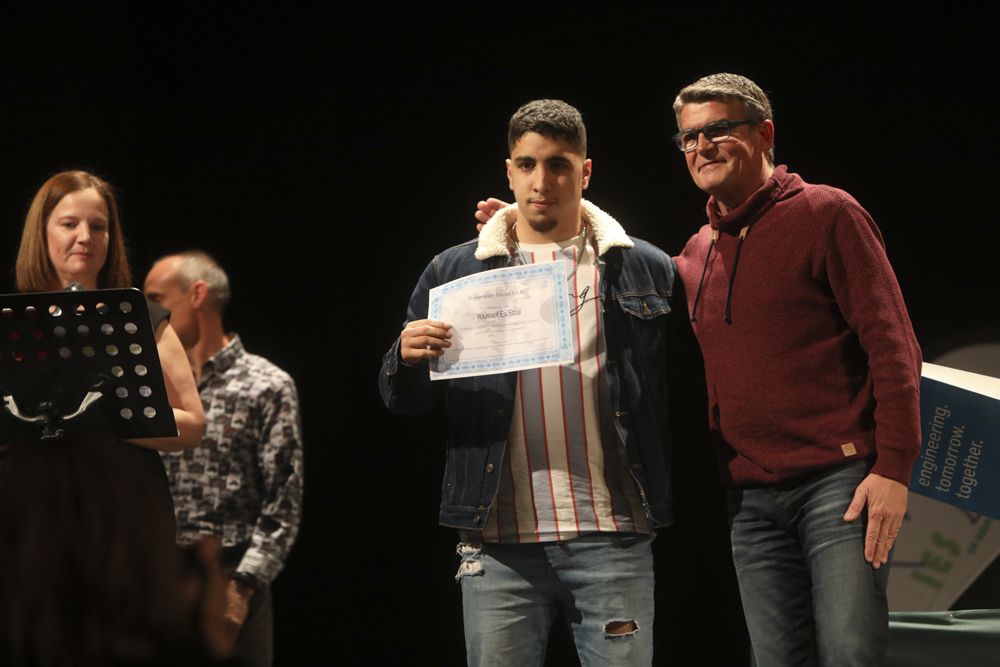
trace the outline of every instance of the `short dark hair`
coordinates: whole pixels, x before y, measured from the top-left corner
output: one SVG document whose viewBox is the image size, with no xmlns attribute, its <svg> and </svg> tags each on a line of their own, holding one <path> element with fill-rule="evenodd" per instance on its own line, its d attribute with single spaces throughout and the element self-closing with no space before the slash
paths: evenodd
<svg viewBox="0 0 1000 667">
<path fill-rule="evenodd" d="M 586 130 L 581 113 L 575 107 L 561 100 L 547 99 L 532 100 L 521 106 L 511 117 L 508 127 L 508 150 L 512 151 L 517 141 L 527 132 L 534 132 L 551 139 L 561 139 L 567 141 L 581 156 L 586 157 L 587 143 Z"/>
<path fill-rule="evenodd" d="M 719 73 L 706 76 L 683 88 L 678 94 L 673 104 L 673 108 L 679 128 L 681 111 L 686 104 L 714 101 L 727 102 L 738 100 L 742 103 L 747 120 L 758 122 L 773 119 L 771 104 L 765 92 L 752 80 L 741 75 L 729 73 Z M 769 163 L 774 166 L 774 151 L 773 146 L 766 155 Z"/>
</svg>

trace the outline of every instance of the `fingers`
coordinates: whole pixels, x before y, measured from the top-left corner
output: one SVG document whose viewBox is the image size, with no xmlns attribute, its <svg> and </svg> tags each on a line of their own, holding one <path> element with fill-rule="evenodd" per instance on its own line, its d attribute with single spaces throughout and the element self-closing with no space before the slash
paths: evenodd
<svg viewBox="0 0 1000 667">
<path fill-rule="evenodd" d="M 484 201 L 477 201 L 477 210 L 474 215 L 477 221 L 484 224 L 498 211 L 508 205 L 504 201 L 491 197 Z"/>
<path fill-rule="evenodd" d="M 428 358 L 442 356 L 446 348 L 451 347 L 451 326 L 443 322 L 432 320 L 417 320 L 407 324 L 400 336 L 400 355 L 405 363 L 412 364 Z"/>
<path fill-rule="evenodd" d="M 868 493 L 868 477 L 859 484 L 854 493 L 851 501 L 843 517 L 845 521 L 850 522 L 855 521 L 862 513 L 869 500 Z M 874 516 L 869 512 L 864 545 L 864 555 L 866 562 L 872 563 L 876 550 L 876 544 L 878 539 L 881 522 L 880 518 Z"/>
<path fill-rule="evenodd" d="M 871 473 L 859 484 L 843 517 L 845 521 L 853 521 L 863 514 L 867 504 L 867 522 L 864 545 L 864 558 L 876 569 L 888 562 L 890 552 L 898 535 L 905 514 L 906 500 L 906 487 L 898 482 Z"/>
<path fill-rule="evenodd" d="M 854 521 L 860 516 L 867 501 L 867 489 L 863 482 L 856 489 L 851 502 L 843 517 L 845 521 L 850 522 Z"/>
<path fill-rule="evenodd" d="M 904 484 L 872 473 L 865 481 L 869 487 L 868 510 L 869 524 L 866 536 L 866 557 L 872 565 L 876 569 L 888 562 L 890 552 L 897 538 L 905 516 L 908 492 Z M 874 542 L 869 552 L 869 542 Z"/>
<path fill-rule="evenodd" d="M 502 208 L 506 207 L 508 203 L 497 198 L 491 197 L 477 202 L 477 208 L 481 211 L 494 213 Z"/>
<path fill-rule="evenodd" d="M 902 525 L 902 521 L 901 519 L 897 521 L 891 522 L 887 535 L 887 550 L 891 550 L 894 546 L 900 533 Z"/>
<path fill-rule="evenodd" d="M 890 552 L 894 545 L 899 533 L 901 525 L 901 520 L 883 520 L 882 523 L 883 530 L 880 529 L 879 534 L 875 541 L 875 551 L 873 559 L 871 561 L 873 568 L 877 569 L 888 562 Z"/>
<path fill-rule="evenodd" d="M 872 564 L 873 567 L 877 569 L 881 563 L 877 558 L 880 552 L 888 553 L 884 549 L 888 527 L 878 516 L 869 514 L 869 520 L 866 533 L 864 553 L 866 561 Z"/>
</svg>

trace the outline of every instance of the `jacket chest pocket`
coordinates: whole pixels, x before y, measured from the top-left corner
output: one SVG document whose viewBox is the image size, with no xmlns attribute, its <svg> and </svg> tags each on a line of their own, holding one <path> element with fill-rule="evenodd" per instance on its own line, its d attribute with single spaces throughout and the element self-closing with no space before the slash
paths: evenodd
<svg viewBox="0 0 1000 667">
<path fill-rule="evenodd" d="M 666 315 L 672 312 L 668 296 L 656 292 L 640 293 L 633 292 L 613 295 L 614 302 L 618 304 L 618 312 L 607 323 L 607 336 L 616 338 L 615 345 L 609 344 L 609 356 L 614 357 L 613 347 L 618 345 L 621 355 L 620 360 L 632 359 L 636 368 L 658 366 L 664 351 L 664 337 L 666 326 Z"/>
<path fill-rule="evenodd" d="M 668 314 L 671 310 L 668 296 L 653 292 L 647 293 L 628 293 L 612 295 L 614 299 L 625 314 L 640 320 L 652 320 L 660 316 Z"/>
</svg>

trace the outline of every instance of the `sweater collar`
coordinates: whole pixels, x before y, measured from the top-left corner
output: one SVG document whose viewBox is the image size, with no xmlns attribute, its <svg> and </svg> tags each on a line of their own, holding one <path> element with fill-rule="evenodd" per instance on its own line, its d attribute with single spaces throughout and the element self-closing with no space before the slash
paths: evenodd
<svg viewBox="0 0 1000 667">
<path fill-rule="evenodd" d="M 719 211 L 717 199 L 713 196 L 709 198 L 706 209 L 707 215 L 712 229 L 717 229 L 723 232 L 733 232 L 752 224 L 771 208 L 782 195 L 794 177 L 788 173 L 786 165 L 780 165 L 774 169 L 770 178 L 756 191 L 741 204 L 724 215 Z"/>
<path fill-rule="evenodd" d="M 588 235 L 596 246 L 598 256 L 603 256 L 606 251 L 614 247 L 631 248 L 635 245 L 620 224 L 610 215 L 587 200 L 582 200 L 582 216 L 590 231 Z M 478 245 L 475 254 L 476 259 L 481 260 L 497 256 L 510 255 L 512 246 L 509 231 L 517 216 L 517 204 L 511 204 L 497 212 L 487 223 L 480 232 Z"/>
<path fill-rule="evenodd" d="M 719 237 L 720 231 L 735 235 L 738 229 L 738 236 L 729 274 L 725 310 L 723 320 L 728 325 L 732 325 L 732 303 L 735 280 L 742 247 L 752 225 L 766 213 L 790 188 L 796 182 L 797 176 L 788 173 L 786 165 L 779 165 L 765 184 L 738 207 L 729 211 L 725 216 L 720 214 L 715 196 L 709 198 L 707 212 L 711 228 L 710 241 L 704 265 L 691 311 L 691 323 L 697 322 L 697 311 L 713 250 Z"/>
</svg>

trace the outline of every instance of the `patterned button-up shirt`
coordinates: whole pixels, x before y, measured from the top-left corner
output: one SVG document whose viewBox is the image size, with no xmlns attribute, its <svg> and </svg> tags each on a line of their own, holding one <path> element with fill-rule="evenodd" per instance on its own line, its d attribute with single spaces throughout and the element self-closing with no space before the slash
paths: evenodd
<svg viewBox="0 0 1000 667">
<path fill-rule="evenodd" d="M 301 512 L 303 461 L 297 392 L 292 378 L 265 358 L 247 353 L 235 334 L 228 345 L 206 362 L 198 389 L 205 409 L 206 432 L 201 447 L 180 452 L 161 452 L 170 482 L 176 510 L 179 542 L 186 545 L 206 533 L 218 535 L 224 547 L 248 547 L 235 571 L 262 584 L 269 584 L 281 569 L 296 536 Z"/>
</svg>

